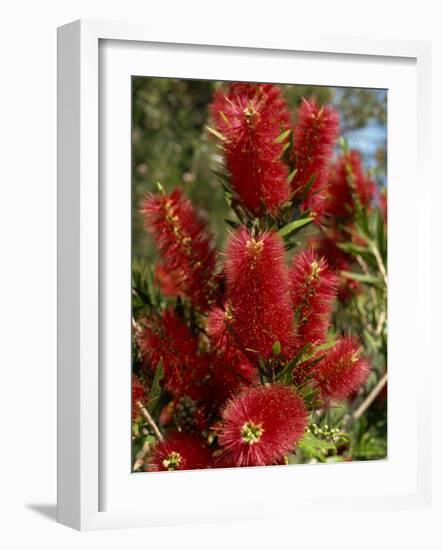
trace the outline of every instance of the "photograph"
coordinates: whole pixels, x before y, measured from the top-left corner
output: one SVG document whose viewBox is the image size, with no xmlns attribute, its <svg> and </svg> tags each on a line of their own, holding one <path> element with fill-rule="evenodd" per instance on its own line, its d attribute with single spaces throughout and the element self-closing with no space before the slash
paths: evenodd
<svg viewBox="0 0 442 550">
<path fill-rule="evenodd" d="M 132 108 L 132 240 L 131 291 L 132 314 L 131 438 L 132 473 L 266 466 L 293 466 L 387 459 L 387 339 L 387 266 L 387 90 L 283 83 L 235 82 L 132 76 Z"/>
</svg>

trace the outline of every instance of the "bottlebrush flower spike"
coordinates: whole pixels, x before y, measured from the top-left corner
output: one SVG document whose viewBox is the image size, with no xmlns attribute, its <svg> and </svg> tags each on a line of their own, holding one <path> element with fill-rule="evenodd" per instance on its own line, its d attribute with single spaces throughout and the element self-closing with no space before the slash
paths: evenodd
<svg viewBox="0 0 442 550">
<path fill-rule="evenodd" d="M 180 295 L 180 289 L 174 280 L 170 272 L 167 271 L 161 263 L 157 263 L 155 267 L 154 276 L 154 283 L 159 286 L 163 295 L 169 297 L 174 297 Z"/>
<path fill-rule="evenodd" d="M 261 466 L 279 463 L 283 457 L 294 449 L 296 444 L 303 435 L 307 422 L 307 412 L 303 400 L 292 388 L 278 384 L 249 387 L 228 402 L 222 413 L 223 424 L 219 436 L 219 441 L 231 458 L 234 465 L 239 466 Z"/>
<path fill-rule="evenodd" d="M 148 461 L 148 471 L 164 471 L 185 470 L 210 468 L 212 463 L 211 454 L 209 449 L 203 446 L 201 440 L 194 436 L 177 432 L 171 434 L 163 441 L 156 444 Z"/>
<path fill-rule="evenodd" d="M 380 190 L 379 197 L 379 206 L 382 216 L 383 220 L 386 225 L 387 222 L 388 212 L 388 208 L 387 191 L 385 187 Z"/>
<path fill-rule="evenodd" d="M 326 207 L 327 213 L 344 220 L 348 220 L 352 219 L 355 208 L 358 202 L 362 207 L 368 207 L 372 201 L 375 193 L 376 187 L 375 183 L 364 171 L 361 158 L 358 152 L 353 149 L 339 157 L 332 168 L 330 175 L 330 182 Z"/>
<path fill-rule="evenodd" d="M 232 332 L 233 328 L 233 315 L 230 307 L 223 308 L 217 307 L 212 309 L 209 313 L 207 321 L 207 331 L 214 350 L 214 365 L 212 371 L 214 388 L 216 391 L 216 401 L 220 404 L 224 404 L 224 402 L 245 385 L 249 385 L 257 382 L 258 376 L 256 368 L 249 360 L 245 354 L 239 349 Z"/>
<path fill-rule="evenodd" d="M 254 380 L 256 373 L 255 369 L 245 354 L 239 349 L 235 331 L 234 330 L 234 319 L 231 306 L 227 304 L 224 308 L 218 307 L 213 308 L 209 313 L 207 319 L 207 332 L 214 350 L 224 359 L 228 358 L 234 363 L 243 366 L 244 374 L 247 373 L 247 379 Z"/>
<path fill-rule="evenodd" d="M 293 133 L 293 149 L 296 172 L 291 184 L 293 190 L 297 196 L 303 197 L 302 204 L 302 210 L 310 209 L 319 220 L 324 211 L 330 164 L 339 129 L 339 117 L 337 112 L 332 108 L 328 106 L 319 107 L 315 101 L 304 99 L 298 111 L 298 120 Z M 311 185 L 310 189 L 306 188 Z"/>
<path fill-rule="evenodd" d="M 294 257 L 290 273 L 291 293 L 293 306 L 297 316 L 297 332 L 302 344 L 324 342 L 326 339 L 334 300 L 336 296 L 338 285 L 338 279 L 336 275 L 329 267 L 325 259 L 311 249 L 299 253 Z"/>
<path fill-rule="evenodd" d="M 282 356 L 288 356 L 294 344 L 293 314 L 290 299 L 288 273 L 284 261 L 284 246 L 281 238 L 276 232 L 264 232 L 254 236 L 245 228 L 241 227 L 230 235 L 227 250 L 227 257 L 225 266 L 228 294 L 233 314 L 233 332 L 242 349 L 249 350 L 263 358 L 270 358 L 273 353 L 273 345 L 279 341 Z"/>
<path fill-rule="evenodd" d="M 360 385 L 364 383 L 369 373 L 370 368 L 368 362 L 360 356 L 362 349 L 358 339 L 350 336 L 346 336 L 339 340 L 334 347 L 327 352 L 326 357 L 315 366 L 313 374 L 319 388 L 321 396 L 325 401 L 336 400 L 342 400 L 358 389 Z"/>
<path fill-rule="evenodd" d="M 162 258 L 164 268 L 169 274 L 180 291 L 192 301 L 194 305 L 203 309 L 207 309 L 213 301 L 217 286 L 214 276 L 214 272 L 216 265 L 216 256 L 210 238 L 201 222 L 198 218 L 190 202 L 178 188 L 169 195 L 161 194 L 147 196 L 142 203 L 141 212 L 144 218 L 146 228 L 150 231 L 155 240 Z"/>
<path fill-rule="evenodd" d="M 209 359 L 206 355 L 198 353 L 198 339 L 172 309 L 168 309 L 161 316 L 144 321 L 144 326 L 139 330 L 137 338 L 142 358 L 151 368 L 156 369 L 159 362 L 163 360 L 164 378 L 164 386 L 176 399 L 186 394 L 193 399 L 203 399 L 207 391 L 206 382 L 209 372 Z"/>
<path fill-rule="evenodd" d="M 335 272 L 351 270 L 351 266 L 353 258 L 336 245 L 338 242 L 343 242 L 348 238 L 336 225 L 332 224 L 327 229 L 325 233 L 320 238 L 311 240 L 311 244 L 318 255 L 324 257 L 329 265 Z M 354 295 L 359 293 L 361 289 L 361 285 L 358 281 L 347 279 L 340 277 L 337 293 L 337 298 L 342 302 L 346 302 Z"/>
<path fill-rule="evenodd" d="M 216 93 L 211 108 L 211 113 L 218 131 L 223 134 L 226 166 L 231 176 L 231 185 L 241 204 L 254 216 L 259 216 L 268 211 L 274 215 L 290 197 L 290 189 L 287 179 L 289 170 L 281 159 L 285 145 L 284 140 L 277 139 L 289 128 L 289 114 L 279 87 L 269 84 L 232 83 L 227 91 L 221 90 Z"/>
</svg>

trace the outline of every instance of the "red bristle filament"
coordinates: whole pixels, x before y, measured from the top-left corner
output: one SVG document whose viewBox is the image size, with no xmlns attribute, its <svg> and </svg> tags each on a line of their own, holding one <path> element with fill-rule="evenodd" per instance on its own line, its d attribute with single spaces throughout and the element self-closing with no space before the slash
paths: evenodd
<svg viewBox="0 0 442 550">
<path fill-rule="evenodd" d="M 161 263 L 157 263 L 155 267 L 154 276 L 154 283 L 159 286 L 163 295 L 169 297 L 174 297 L 180 295 L 180 289 L 178 285 L 174 279 L 173 274 L 167 271 L 165 267 Z"/>
<path fill-rule="evenodd" d="M 192 435 L 176 432 L 168 435 L 166 439 L 156 444 L 150 456 L 148 463 L 148 471 L 170 471 L 181 470 L 204 469 L 212 467 L 212 457 L 209 449 L 205 447 L 200 439 Z"/>
<path fill-rule="evenodd" d="M 199 342 L 197 336 L 193 334 L 187 326 L 176 314 L 173 310 L 166 310 L 161 317 L 157 317 L 144 321 L 144 326 L 140 329 L 137 338 L 142 356 L 149 366 L 155 369 L 161 360 L 163 362 L 164 376 L 164 387 L 176 398 L 186 395 L 194 399 L 204 399 L 208 391 L 208 381 L 210 370 L 210 358 L 205 354 L 198 353 Z"/>
<path fill-rule="evenodd" d="M 284 261 L 284 246 L 282 240 L 276 232 L 263 232 L 254 236 L 245 228 L 241 228 L 230 235 L 227 251 L 226 269 L 228 294 L 233 314 L 232 332 L 243 350 L 262 358 L 272 357 L 274 343 L 279 342 L 282 356 L 288 356 L 293 346 L 293 313 L 290 301 L 288 273 Z"/>
<path fill-rule="evenodd" d="M 224 136 L 224 146 L 226 166 L 231 176 L 231 186 L 240 203 L 254 216 L 260 216 L 268 211 L 274 215 L 290 197 L 290 188 L 287 181 L 288 168 L 281 158 L 284 150 L 285 142 L 277 139 L 289 128 L 289 115 L 279 87 L 269 84 L 249 84 L 235 83 L 230 85 L 227 92 L 223 90 L 218 91 L 211 106 L 211 112 L 218 131 Z"/>
<path fill-rule="evenodd" d="M 284 456 L 295 449 L 296 444 L 303 435 L 307 422 L 307 413 L 303 400 L 292 388 L 278 384 L 249 387 L 228 402 L 222 413 L 222 428 L 219 435 L 220 443 L 229 457 L 234 466 L 260 466 L 280 463 Z"/>
<path fill-rule="evenodd" d="M 216 291 L 216 282 L 214 276 L 216 264 L 216 256 L 210 238 L 201 222 L 198 218 L 189 200 L 177 189 L 169 195 L 148 195 L 143 202 L 141 210 L 147 228 L 154 237 L 163 261 L 164 268 L 172 278 L 174 285 L 180 289 L 181 293 L 188 297 L 196 307 L 205 309 L 211 305 Z"/>
<path fill-rule="evenodd" d="M 210 310 L 207 321 L 207 331 L 211 342 L 215 351 L 214 358 L 214 367 L 212 371 L 213 382 L 219 395 L 217 400 L 223 403 L 245 385 L 249 385 L 257 382 L 257 372 L 256 368 L 246 355 L 239 348 L 233 334 L 233 315 L 230 307 L 222 308 L 218 307 Z"/>
<path fill-rule="evenodd" d="M 351 336 L 347 336 L 340 339 L 333 348 L 326 352 L 325 358 L 316 365 L 313 371 L 313 374 L 319 388 L 321 396 L 325 401 L 338 400 L 342 400 L 346 398 L 353 392 L 357 390 L 366 380 L 370 369 L 369 363 L 361 356 L 362 350 L 361 346 L 357 338 Z"/>
<path fill-rule="evenodd" d="M 329 106 L 320 106 L 313 100 L 308 101 L 304 99 L 298 111 L 298 119 L 293 134 L 293 150 L 296 172 L 291 184 L 296 197 L 302 198 L 302 210 L 310 209 L 319 222 L 324 212 L 326 195 L 330 164 L 339 129 L 339 117 L 337 112 Z"/>
<path fill-rule="evenodd" d="M 368 207 L 372 201 L 376 190 L 376 186 L 374 182 L 364 171 L 361 158 L 357 151 L 352 150 L 338 157 L 331 170 L 330 179 L 326 209 L 328 214 L 346 221 L 350 220 L 353 218 L 356 207 Z"/>
<path fill-rule="evenodd" d="M 292 266 L 289 273 L 290 279 L 292 301 L 297 320 L 297 333 L 303 346 L 308 343 L 320 343 L 326 341 L 334 300 L 336 296 L 338 285 L 338 279 L 336 275 L 329 267 L 325 259 L 317 254 L 314 250 L 309 249 L 294 256 Z"/>
</svg>

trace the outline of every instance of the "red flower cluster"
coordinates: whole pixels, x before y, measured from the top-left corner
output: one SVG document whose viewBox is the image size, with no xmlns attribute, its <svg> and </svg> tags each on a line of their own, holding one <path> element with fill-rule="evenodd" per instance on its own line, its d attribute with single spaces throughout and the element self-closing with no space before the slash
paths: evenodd
<svg viewBox="0 0 442 550">
<path fill-rule="evenodd" d="M 307 412 L 302 398 L 289 387 L 275 384 L 254 387 L 246 389 L 240 394 L 228 402 L 222 413 L 222 428 L 218 439 L 234 465 L 239 466 L 259 466 L 280 463 L 286 454 L 292 451 L 303 434 L 307 424 Z"/>
<path fill-rule="evenodd" d="M 225 267 L 227 278 L 227 291 L 233 314 L 232 330 L 242 349 L 267 359 L 273 355 L 273 345 L 279 341 L 282 356 L 288 356 L 294 347 L 293 313 L 290 300 L 288 273 L 284 261 L 284 244 L 276 232 L 265 232 L 254 235 L 243 226 L 230 235 L 227 250 L 227 258 Z"/>
<path fill-rule="evenodd" d="M 290 189 L 287 181 L 288 169 L 281 158 L 284 150 L 284 141 L 277 140 L 283 132 L 289 128 L 289 114 L 279 88 L 270 84 L 252 84 L 236 83 L 230 85 L 228 91 L 221 90 L 217 93 L 211 106 L 211 112 L 217 128 L 224 138 L 224 143 L 226 166 L 231 176 L 231 185 L 240 203 L 252 214 L 258 216 L 267 211 L 274 215 L 290 197 Z"/>
<path fill-rule="evenodd" d="M 304 99 L 298 111 L 298 120 L 293 133 L 293 150 L 296 172 L 291 184 L 296 196 L 302 197 L 302 210 L 310 209 L 318 221 L 324 213 L 326 207 L 325 203 L 330 164 L 334 146 L 337 139 L 339 127 L 339 116 L 335 110 L 327 106 L 320 107 L 314 100 L 308 101 Z"/>
<path fill-rule="evenodd" d="M 180 289 L 181 293 L 189 298 L 196 307 L 206 309 L 212 304 L 216 289 L 214 274 L 216 263 L 216 256 L 210 238 L 207 234 L 203 225 L 197 217 L 189 200 L 185 198 L 180 190 L 176 189 L 169 195 L 150 195 L 146 197 L 141 208 L 141 212 L 144 217 L 146 227 L 153 235 L 163 260 L 163 267 L 168 273 L 176 288 Z"/>
<path fill-rule="evenodd" d="M 293 304 L 296 314 L 298 335 L 302 344 L 324 342 L 327 336 L 333 304 L 336 295 L 338 284 L 338 279 L 336 275 L 328 266 L 326 260 L 310 248 L 294 256 L 290 273 L 291 293 Z"/>
<path fill-rule="evenodd" d="M 137 338 L 142 357 L 154 370 L 162 359 L 163 363 L 165 388 L 176 398 L 186 395 L 195 399 L 204 399 L 207 394 L 207 378 L 209 370 L 209 359 L 206 355 L 198 353 L 198 339 L 174 311 L 169 309 L 164 312 L 160 317 L 145 321 L 145 325 L 139 332 Z"/>
<path fill-rule="evenodd" d="M 351 150 L 338 158 L 332 168 L 330 176 L 330 184 L 326 207 L 327 213 L 333 216 L 346 221 L 351 221 L 354 214 L 355 205 L 359 203 L 360 206 L 365 207 L 369 206 L 373 199 L 376 188 L 374 181 L 364 172 L 360 155 L 357 151 Z"/>
<path fill-rule="evenodd" d="M 201 469 L 210 468 L 212 463 L 211 453 L 209 449 L 205 447 L 199 438 L 191 435 L 176 432 L 171 434 L 163 441 L 157 443 L 150 456 L 148 463 L 148 471 L 169 471 L 180 470 Z"/>
<path fill-rule="evenodd" d="M 214 358 L 213 379 L 216 386 L 218 399 L 223 403 L 243 386 L 253 384 L 257 382 L 257 374 L 256 369 L 245 354 L 239 348 L 233 332 L 233 315 L 230 307 L 224 308 L 216 307 L 209 312 L 207 323 L 207 332 L 211 340 L 212 346 L 215 351 Z"/>
<path fill-rule="evenodd" d="M 143 432 L 150 429 L 159 441 L 151 448 L 146 464 L 150 471 L 284 464 L 303 437 L 312 410 L 329 406 L 332 401 L 345 399 L 367 379 L 369 367 L 357 338 L 344 336 L 328 351 L 326 343 L 339 282 L 336 271 L 348 269 L 351 257 L 336 245 L 344 233 L 343 224 L 354 228 L 361 208 L 368 209 L 374 197 L 374 182 L 364 173 L 359 155 L 354 150 L 344 154 L 330 167 L 339 124 L 337 113 L 329 107 L 320 107 L 313 101 L 303 101 L 293 133 L 293 150 L 286 153 L 291 119 L 277 85 L 234 84 L 215 94 L 211 112 L 222 141 L 234 199 L 232 204 L 240 224 L 228 235 L 224 265 L 218 267 L 211 239 L 189 202 L 179 190 L 145 198 L 141 209 L 147 230 L 153 235 L 161 257 L 155 271 L 154 282 L 161 287 L 160 305 L 155 309 L 148 299 L 135 320 L 135 334 L 145 374 L 163 364 L 162 392 L 152 419 L 146 416 Z M 286 264 L 286 251 L 298 246 L 296 231 L 309 220 L 299 219 L 299 212 L 311 210 L 320 224 L 316 245 L 294 255 L 289 268 Z M 141 421 L 136 403 L 146 398 L 143 382 L 135 376 L 133 382 L 134 420 Z"/>
<path fill-rule="evenodd" d="M 368 363 L 365 359 L 361 357 L 362 349 L 358 340 L 354 337 L 347 336 L 339 340 L 333 348 L 327 353 L 325 358 L 316 365 L 314 371 L 314 377 L 318 385 L 322 397 L 325 401 L 336 400 L 342 400 L 346 398 L 360 386 L 366 379 L 369 373 L 370 368 Z"/>
<path fill-rule="evenodd" d="M 154 281 L 160 288 L 164 296 L 170 297 L 174 297 L 180 295 L 180 288 L 176 283 L 173 277 L 160 262 L 155 267 L 154 277 Z"/>
</svg>

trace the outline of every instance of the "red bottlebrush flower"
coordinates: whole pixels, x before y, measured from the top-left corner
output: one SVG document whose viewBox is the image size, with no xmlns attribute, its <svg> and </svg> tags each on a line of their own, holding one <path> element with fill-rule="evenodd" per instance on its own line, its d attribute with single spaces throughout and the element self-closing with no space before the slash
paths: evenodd
<svg viewBox="0 0 442 550">
<path fill-rule="evenodd" d="M 207 320 L 207 331 L 215 353 L 226 363 L 230 366 L 234 368 L 238 367 L 242 375 L 246 377 L 248 381 L 254 381 L 256 374 L 256 370 L 246 355 L 239 349 L 234 330 L 234 320 L 231 307 L 227 306 L 225 309 L 218 307 L 214 308 L 209 312 Z"/>
<path fill-rule="evenodd" d="M 291 293 L 293 305 L 297 316 L 297 331 L 302 344 L 322 342 L 326 340 L 332 309 L 338 286 L 338 279 L 336 275 L 329 267 L 325 259 L 317 255 L 314 250 L 309 249 L 297 254 L 293 259 L 293 263 L 290 272 Z"/>
<path fill-rule="evenodd" d="M 302 208 L 311 210 L 319 221 L 324 211 L 330 164 L 339 129 L 339 116 L 335 110 L 327 106 L 319 107 L 314 100 L 308 101 L 304 99 L 298 111 L 298 120 L 293 133 L 293 148 L 296 172 L 291 184 L 292 188 L 296 195 L 304 196 L 302 203 Z M 306 188 L 311 185 L 310 189 Z"/>
<path fill-rule="evenodd" d="M 212 303 L 216 290 L 216 282 L 214 276 L 214 272 L 216 265 L 216 256 L 210 238 L 201 222 L 198 218 L 189 200 L 185 198 L 180 190 L 176 189 L 169 195 L 148 195 L 144 200 L 140 211 L 144 217 L 146 227 L 153 235 L 163 260 L 164 269 L 168 272 L 181 292 L 191 300 L 195 306 L 205 309 Z"/>
<path fill-rule="evenodd" d="M 344 220 L 351 220 L 355 207 L 358 203 L 363 207 L 369 206 L 373 199 L 375 193 L 376 187 L 374 182 L 364 171 L 361 158 L 357 151 L 351 150 L 338 158 L 331 170 L 326 209 L 327 213 Z"/>
<path fill-rule="evenodd" d="M 284 261 L 284 246 L 281 238 L 276 232 L 264 232 L 254 237 L 246 228 L 242 227 L 230 235 L 228 244 L 226 266 L 228 294 L 234 317 L 233 330 L 236 339 L 242 350 L 248 350 L 264 358 L 270 358 L 273 353 L 273 343 L 280 342 L 281 356 L 289 356 L 294 344 L 293 312 L 290 301 L 288 273 Z"/>
<path fill-rule="evenodd" d="M 319 237 L 314 238 L 309 241 L 309 246 L 315 250 L 316 254 L 325 258 L 329 266 L 335 271 L 348 270 L 352 262 L 352 257 L 337 246 L 337 243 L 346 241 L 348 237 L 334 225 L 332 225 Z"/>
<path fill-rule="evenodd" d="M 137 338 L 142 357 L 154 370 L 162 358 L 165 374 L 183 360 L 193 359 L 197 355 L 198 345 L 198 340 L 179 316 L 178 316 L 172 308 L 168 309 L 160 316 L 144 320 L 143 325 L 138 331 Z"/>
<path fill-rule="evenodd" d="M 324 257 L 331 268 L 337 272 L 342 270 L 345 271 L 351 270 L 351 266 L 353 258 L 337 246 L 337 243 L 346 241 L 348 237 L 344 235 L 338 230 L 336 226 L 333 225 L 327 228 L 326 234 L 319 239 L 312 241 L 311 244 L 314 248 L 317 254 Z M 361 285 L 358 281 L 346 279 L 342 276 L 339 280 L 339 284 L 337 292 L 337 297 L 341 302 L 345 302 L 354 295 L 359 293 L 361 289 Z"/>
<path fill-rule="evenodd" d="M 230 455 L 234 464 L 238 466 L 261 466 L 279 463 L 284 456 L 293 450 L 296 444 L 303 435 L 307 422 L 307 412 L 302 398 L 291 388 L 279 384 L 249 387 L 228 402 L 222 413 L 223 426 L 219 435 L 219 442 Z"/>
<path fill-rule="evenodd" d="M 215 348 L 220 348 L 224 349 L 233 345 L 234 345 L 233 332 L 233 314 L 230 306 L 224 307 L 226 308 L 216 307 L 209 311 L 207 321 L 207 332 Z"/>
<path fill-rule="evenodd" d="M 207 380 L 209 373 L 209 359 L 206 355 L 198 353 L 198 339 L 172 309 L 165 311 L 161 317 L 146 320 L 144 325 L 140 330 L 137 337 L 142 357 L 154 370 L 162 359 L 163 363 L 164 373 L 164 386 L 173 396 L 179 398 L 185 394 L 194 399 L 201 399 L 207 391 Z"/>
<path fill-rule="evenodd" d="M 140 412 L 139 407 L 137 403 L 140 402 L 143 404 L 146 396 L 145 387 L 143 383 L 139 377 L 133 374 L 132 381 L 132 420 L 134 421 L 140 417 Z"/>
<path fill-rule="evenodd" d="M 387 223 L 388 209 L 387 193 L 387 189 L 384 187 L 380 190 L 379 195 L 379 207 L 385 224 Z"/>
<path fill-rule="evenodd" d="M 224 145 L 226 166 L 231 176 L 231 185 L 241 204 L 255 216 L 259 216 L 268 211 L 273 214 L 290 198 L 290 189 L 287 179 L 289 170 L 281 159 L 284 149 L 284 141 L 277 140 L 281 133 L 289 128 L 289 114 L 279 87 L 269 84 L 232 83 L 227 92 L 223 90 L 218 91 L 211 106 L 211 112 L 218 131 L 224 136 Z"/>
<path fill-rule="evenodd" d="M 165 471 L 184 470 L 203 469 L 210 468 L 212 464 L 212 459 L 210 450 L 202 444 L 201 440 L 194 436 L 177 432 L 171 434 L 163 441 L 156 444 L 148 461 L 148 471 Z"/>
<path fill-rule="evenodd" d="M 342 400 L 358 389 L 360 385 L 364 383 L 369 373 L 370 368 L 368 362 L 360 356 L 362 349 L 358 340 L 354 337 L 346 336 L 338 341 L 333 348 L 328 351 L 325 358 L 316 365 L 313 372 L 313 375 L 317 383 L 321 396 L 325 401 L 336 400 Z"/>
<path fill-rule="evenodd" d="M 251 363 L 247 357 L 238 347 L 233 335 L 230 331 L 233 324 L 233 317 L 230 306 L 225 309 L 217 307 L 209 312 L 207 323 L 207 331 L 214 350 L 214 360 L 212 372 L 212 383 L 214 394 L 214 401 L 220 406 L 229 398 L 243 387 L 257 382 L 258 374 L 255 366 Z"/>
<path fill-rule="evenodd" d="M 158 264 L 155 266 L 154 279 L 154 283 L 159 286 L 164 296 L 173 297 L 180 295 L 180 288 L 176 283 L 172 275 L 166 270 L 162 264 Z"/>
</svg>

